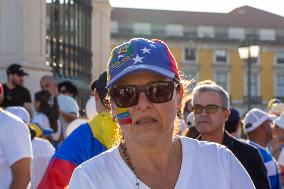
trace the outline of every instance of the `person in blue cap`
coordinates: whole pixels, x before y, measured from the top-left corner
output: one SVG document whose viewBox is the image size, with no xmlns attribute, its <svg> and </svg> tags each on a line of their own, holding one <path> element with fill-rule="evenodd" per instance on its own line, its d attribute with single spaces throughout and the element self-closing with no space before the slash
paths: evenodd
<svg viewBox="0 0 284 189">
<path fill-rule="evenodd" d="M 181 82 L 178 64 L 166 44 L 160 40 L 151 40 L 140 38 L 135 38 L 116 47 L 112 52 L 108 65 L 108 79 L 107 88 L 109 92 L 112 114 L 119 125 L 124 138 L 117 146 L 85 162 L 76 168 L 73 174 L 68 189 L 82 188 L 86 189 L 137 188 L 144 189 L 152 188 L 201 189 L 217 188 L 222 189 L 235 189 L 240 188 L 251 189 L 255 188 L 247 172 L 233 154 L 227 148 L 216 144 L 202 142 L 173 134 L 176 126 L 178 128 L 177 115 L 181 108 L 184 88 Z"/>
</svg>

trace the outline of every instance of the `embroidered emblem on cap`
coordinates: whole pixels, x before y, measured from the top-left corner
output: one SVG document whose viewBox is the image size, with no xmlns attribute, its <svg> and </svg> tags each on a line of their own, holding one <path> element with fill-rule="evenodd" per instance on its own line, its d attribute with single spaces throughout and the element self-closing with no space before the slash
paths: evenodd
<svg viewBox="0 0 284 189">
<path fill-rule="evenodd" d="M 123 46 L 119 49 L 118 48 L 117 55 L 118 53 L 117 57 L 114 55 L 113 54 L 114 63 L 112 64 L 112 68 L 117 68 L 125 63 L 130 60 L 130 59 L 132 52 L 132 47 L 133 46 L 126 44 Z"/>
</svg>

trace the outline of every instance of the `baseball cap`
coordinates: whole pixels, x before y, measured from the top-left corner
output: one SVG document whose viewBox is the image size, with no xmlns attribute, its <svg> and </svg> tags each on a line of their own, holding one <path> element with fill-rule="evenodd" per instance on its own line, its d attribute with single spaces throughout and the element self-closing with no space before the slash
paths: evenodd
<svg viewBox="0 0 284 189">
<path fill-rule="evenodd" d="M 240 120 L 240 115 L 239 111 L 234 108 L 230 108 L 230 115 L 227 121 L 226 120 L 226 124 L 228 122 L 239 122 Z"/>
<path fill-rule="evenodd" d="M 269 111 L 271 109 L 273 105 L 281 103 L 281 100 L 279 99 L 274 98 L 270 100 L 269 101 L 267 106 Z"/>
<path fill-rule="evenodd" d="M 9 66 L 7 70 L 7 75 L 10 74 L 17 74 L 21 76 L 29 75 L 27 74 L 29 73 L 26 73 L 21 65 L 17 64 L 13 64 Z"/>
<path fill-rule="evenodd" d="M 96 81 L 95 88 L 96 86 L 96 90 L 98 93 L 101 101 L 105 106 L 106 100 L 105 100 L 107 93 L 106 85 L 107 81 L 107 72 L 105 71 L 102 73 L 101 73 Z"/>
<path fill-rule="evenodd" d="M 152 72 L 157 73 L 171 79 L 175 77 L 179 78 L 179 75 L 177 63 L 172 54 L 167 46 L 163 41 L 156 39 L 150 40 L 142 38 L 134 38 L 129 41 L 122 44 L 113 49 L 110 59 L 108 63 L 108 82 L 105 88 L 110 88 L 113 84 L 123 77 L 131 73 L 139 71 L 148 71 Z"/>
<path fill-rule="evenodd" d="M 18 106 L 10 106 L 12 107 L 7 107 L 5 110 L 17 116 L 23 120 L 26 124 L 29 124 L 30 122 L 30 116 L 26 109 L 22 107 Z"/>
<path fill-rule="evenodd" d="M 265 112 L 257 108 L 253 108 L 255 109 L 250 110 L 245 116 L 244 120 L 245 126 L 247 132 L 250 132 L 254 130 L 266 121 L 271 119 L 268 113 Z"/>
<path fill-rule="evenodd" d="M 275 125 L 276 125 L 282 129 L 284 129 L 284 114 L 283 112 L 280 116 L 275 119 Z"/>
<path fill-rule="evenodd" d="M 278 116 L 282 114 L 284 111 L 284 103 L 275 103 L 277 104 L 273 104 L 269 112 L 269 113 L 274 114 Z"/>
</svg>

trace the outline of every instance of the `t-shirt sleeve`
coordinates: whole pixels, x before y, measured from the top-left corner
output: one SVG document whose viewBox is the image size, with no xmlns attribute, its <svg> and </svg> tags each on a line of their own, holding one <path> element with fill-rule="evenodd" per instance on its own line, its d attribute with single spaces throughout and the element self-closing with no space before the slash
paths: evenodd
<svg viewBox="0 0 284 189">
<path fill-rule="evenodd" d="M 37 124 L 40 128 L 45 129 L 50 128 L 50 124 L 48 119 L 47 116 L 43 115 L 45 114 L 40 113 L 38 114 L 32 119 L 32 123 L 33 123 Z"/>
<path fill-rule="evenodd" d="M 60 110 L 66 113 L 72 113 L 76 115 L 77 116 L 79 116 L 79 107 L 77 103 L 72 97 L 60 95 L 58 99 L 58 102 Z"/>
<path fill-rule="evenodd" d="M 30 135 L 29 131 L 27 127 L 24 123 L 19 122 L 15 122 L 15 123 L 6 126 L 5 130 L 0 138 L 0 144 L 7 159 L 8 163 L 10 166 L 14 164 L 17 161 L 23 158 L 32 157 L 32 151 Z"/>
<path fill-rule="evenodd" d="M 227 158 L 229 159 L 230 165 L 230 173 L 227 175 L 230 175 L 230 188 L 233 189 L 238 189 L 242 188 L 249 189 L 255 189 L 255 187 L 249 175 L 245 169 L 239 161 L 233 154 L 232 152 L 228 150 Z"/>
<path fill-rule="evenodd" d="M 95 181 L 91 181 L 91 180 L 80 166 L 76 168 L 72 175 L 71 179 L 69 183 L 69 189 L 86 188 L 91 188 L 96 189 L 96 188 L 92 183 Z"/>
</svg>

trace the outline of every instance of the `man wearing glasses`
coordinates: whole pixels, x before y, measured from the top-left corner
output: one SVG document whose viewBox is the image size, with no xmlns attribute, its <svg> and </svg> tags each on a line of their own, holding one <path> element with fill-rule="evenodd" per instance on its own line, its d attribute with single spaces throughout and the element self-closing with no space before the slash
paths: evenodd
<svg viewBox="0 0 284 189">
<path fill-rule="evenodd" d="M 200 135 L 197 139 L 207 141 L 218 143 L 224 145 L 232 151 L 233 153 L 242 164 L 249 174 L 256 188 L 257 189 L 263 189 L 270 188 L 269 183 L 267 176 L 267 172 L 262 159 L 258 151 L 258 149 L 244 142 L 238 140 L 230 135 L 224 130 L 225 126 L 225 122 L 227 121 L 230 114 L 229 107 L 229 97 L 227 92 L 221 87 L 215 84 L 203 84 L 196 86 L 193 90 L 193 97 L 192 102 L 196 128 Z"/>
</svg>

